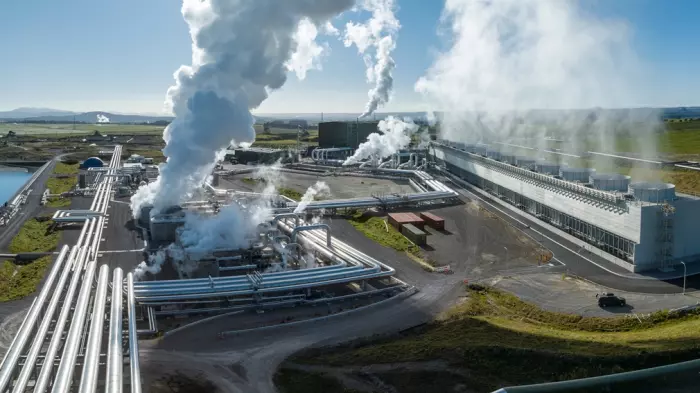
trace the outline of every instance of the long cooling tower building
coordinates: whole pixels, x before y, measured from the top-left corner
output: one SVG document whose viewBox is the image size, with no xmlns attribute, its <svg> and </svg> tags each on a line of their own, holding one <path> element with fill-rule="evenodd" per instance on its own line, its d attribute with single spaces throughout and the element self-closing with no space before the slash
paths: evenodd
<svg viewBox="0 0 700 393">
<path fill-rule="evenodd" d="M 674 185 L 665 183 L 629 182 L 629 177 L 608 174 L 601 177 L 586 169 L 561 168 L 560 176 L 538 172 L 536 167 L 518 165 L 498 160 L 466 149 L 464 144 L 441 140 L 432 143 L 430 151 L 438 164 L 444 166 L 447 171 L 475 186 L 484 190 L 563 232 L 602 250 L 600 254 L 613 263 L 635 272 L 668 267 L 684 262 L 688 263 L 700 261 L 700 244 L 697 240 L 697 232 L 700 227 L 700 198 L 675 192 Z M 577 179 L 572 173 L 581 175 Z"/>
</svg>

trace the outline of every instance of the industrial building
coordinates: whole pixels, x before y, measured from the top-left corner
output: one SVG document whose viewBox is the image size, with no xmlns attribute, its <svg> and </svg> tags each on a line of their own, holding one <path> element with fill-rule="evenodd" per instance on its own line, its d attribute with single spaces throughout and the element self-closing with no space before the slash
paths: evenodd
<svg viewBox="0 0 700 393">
<path fill-rule="evenodd" d="M 691 263 L 700 260 L 700 243 L 695 238 L 700 216 L 700 198 L 675 192 L 675 186 L 671 184 L 642 182 L 632 183 L 630 177 L 617 174 L 596 174 L 594 170 L 586 168 L 560 168 L 557 175 L 552 174 L 554 168 L 525 157 L 512 157 L 503 153 L 497 160 L 482 147 L 442 140 L 431 143 L 430 151 L 436 162 L 452 174 L 568 234 L 600 249 L 606 259 L 634 272 L 656 269 L 665 270 L 681 262 Z"/>
<path fill-rule="evenodd" d="M 343 147 L 348 147 L 354 149 L 358 148 L 361 143 L 365 142 L 370 134 L 378 131 L 378 122 L 360 122 L 356 121 L 348 122 L 339 122 L 325 122 L 319 123 L 319 137 L 318 142 L 320 148 Z"/>
<path fill-rule="evenodd" d="M 244 149 L 227 150 L 225 159 L 229 160 L 234 159 L 239 163 L 244 164 L 260 163 L 261 164 L 271 164 L 280 159 L 291 157 L 291 156 L 287 150 L 267 148 L 250 148 Z"/>
</svg>

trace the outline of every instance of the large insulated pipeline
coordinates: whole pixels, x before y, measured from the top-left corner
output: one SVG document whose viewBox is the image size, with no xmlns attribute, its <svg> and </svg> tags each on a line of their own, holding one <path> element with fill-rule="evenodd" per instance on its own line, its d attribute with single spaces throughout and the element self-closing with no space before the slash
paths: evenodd
<svg viewBox="0 0 700 393">
<path fill-rule="evenodd" d="M 291 236 L 291 242 L 296 243 L 297 236 L 298 232 L 305 231 L 320 229 L 324 229 L 326 232 L 326 247 L 331 249 L 331 231 L 330 227 L 326 224 L 312 224 L 314 225 L 300 226 L 295 226 L 292 231 Z"/>
<path fill-rule="evenodd" d="M 103 328 L 105 312 L 106 298 L 108 286 L 109 272 L 109 266 L 106 264 L 100 267 L 97 286 L 97 290 L 94 298 L 91 325 L 90 325 L 88 341 L 83 362 L 83 368 L 79 390 L 80 393 L 92 393 L 96 392 L 97 387 L 101 345 L 103 333 Z"/>
<path fill-rule="evenodd" d="M 68 253 L 68 246 L 64 246 L 52 268 L 46 281 L 35 302 L 28 312 L 27 318 L 22 328 L 18 333 L 14 341 L 14 345 L 10 347 L 3 360 L 0 370 L 0 391 L 5 391 L 13 375 L 13 371 L 19 360 L 21 354 L 28 341 L 38 319 L 39 315 L 50 292 L 54 291 L 53 284 L 65 261 Z"/>
<path fill-rule="evenodd" d="M 87 315 L 89 299 L 92 288 L 95 269 L 95 262 L 89 262 L 84 274 L 82 285 L 76 304 L 70 328 L 64 344 L 64 348 L 58 368 L 56 372 L 56 378 L 52 389 L 52 393 L 69 393 L 73 379 L 73 374 L 76 368 L 75 365 L 80 347 L 79 345 Z"/>
<path fill-rule="evenodd" d="M 136 322 L 135 299 L 133 288 L 133 275 L 131 272 L 127 274 L 127 283 L 128 295 L 127 300 L 128 304 L 129 346 L 130 367 L 131 389 L 131 393 L 141 393 L 141 385 L 139 361 L 139 356 L 137 331 Z"/>
<path fill-rule="evenodd" d="M 107 371 L 105 393 L 121 393 L 123 382 L 122 376 L 123 372 L 122 333 L 123 328 L 122 319 L 122 269 L 116 268 L 113 275 L 111 305 L 108 345 L 107 366 Z"/>
</svg>

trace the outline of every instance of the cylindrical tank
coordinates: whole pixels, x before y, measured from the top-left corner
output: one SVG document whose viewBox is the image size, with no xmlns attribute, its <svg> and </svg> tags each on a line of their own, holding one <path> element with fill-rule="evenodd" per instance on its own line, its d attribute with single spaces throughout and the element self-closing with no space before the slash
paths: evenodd
<svg viewBox="0 0 700 393">
<path fill-rule="evenodd" d="M 536 168 L 537 172 L 545 174 L 556 175 L 560 174 L 559 173 L 560 167 L 558 164 L 551 162 L 543 160 L 541 160 L 536 162 Z"/>
<path fill-rule="evenodd" d="M 485 144 L 478 144 L 474 146 L 474 153 L 477 154 L 484 156 L 488 155 L 487 154 L 487 150 L 489 149 L 489 145 Z"/>
<path fill-rule="evenodd" d="M 512 165 L 516 165 L 516 155 L 515 155 L 511 153 L 502 153 L 501 156 L 501 160 Z"/>
<path fill-rule="evenodd" d="M 519 167 L 528 168 L 532 167 L 535 163 L 535 159 L 525 156 L 517 156 L 516 159 L 516 163 Z"/>
<path fill-rule="evenodd" d="M 630 176 L 623 175 L 614 173 L 595 173 L 590 175 L 589 179 L 591 184 L 593 185 L 593 188 L 606 191 L 616 191 L 627 192 L 629 187 L 630 180 Z"/>
<path fill-rule="evenodd" d="M 501 158 L 501 154 L 499 150 L 493 149 L 488 149 L 486 153 L 487 157 L 492 158 L 490 159 L 499 160 L 499 162 Z"/>
<path fill-rule="evenodd" d="M 560 175 L 563 180 L 586 183 L 590 180 L 590 176 L 595 173 L 596 170 L 592 168 L 560 167 Z"/>
<path fill-rule="evenodd" d="M 637 200 L 656 203 L 669 202 L 675 200 L 675 185 L 669 183 L 655 182 L 636 182 L 629 185 L 629 190 Z"/>
</svg>

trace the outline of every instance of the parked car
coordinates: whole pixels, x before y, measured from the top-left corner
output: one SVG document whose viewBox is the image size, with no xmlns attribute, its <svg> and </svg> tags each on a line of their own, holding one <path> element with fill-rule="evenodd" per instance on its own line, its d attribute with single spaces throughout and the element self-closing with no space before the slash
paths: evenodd
<svg viewBox="0 0 700 393">
<path fill-rule="evenodd" d="M 596 296 L 598 300 L 598 305 L 601 307 L 613 306 L 617 306 L 621 307 L 626 305 L 626 300 L 624 297 L 618 296 L 612 293 L 604 293 L 598 294 Z"/>
</svg>

